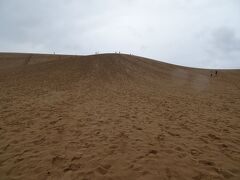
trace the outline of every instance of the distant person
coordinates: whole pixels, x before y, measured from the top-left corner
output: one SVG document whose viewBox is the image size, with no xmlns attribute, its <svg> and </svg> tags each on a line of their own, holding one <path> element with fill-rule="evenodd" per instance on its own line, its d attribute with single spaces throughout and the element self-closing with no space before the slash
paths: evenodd
<svg viewBox="0 0 240 180">
<path fill-rule="evenodd" d="M 211 72 L 211 76 L 212 78 L 212 74 Z"/>
<path fill-rule="evenodd" d="M 215 76 L 217 76 L 218 72 L 219 71 L 215 71 Z"/>
</svg>

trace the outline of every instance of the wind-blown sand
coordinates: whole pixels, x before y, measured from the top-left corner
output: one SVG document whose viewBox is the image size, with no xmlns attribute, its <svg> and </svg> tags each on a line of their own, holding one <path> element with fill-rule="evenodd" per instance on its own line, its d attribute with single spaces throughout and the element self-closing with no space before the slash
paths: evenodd
<svg viewBox="0 0 240 180">
<path fill-rule="evenodd" d="M 195 69 L 177 66 L 129 55 L 111 54 L 84 56 L 37 55 L 21 54 L 2 54 L 0 56 L 0 180 L 15 179 L 32 180 L 59 179 L 98 179 L 161 180 L 188 179 L 199 180 L 240 179 L 240 70 L 219 70 L 217 76 L 210 77 L 210 70 Z"/>
</svg>

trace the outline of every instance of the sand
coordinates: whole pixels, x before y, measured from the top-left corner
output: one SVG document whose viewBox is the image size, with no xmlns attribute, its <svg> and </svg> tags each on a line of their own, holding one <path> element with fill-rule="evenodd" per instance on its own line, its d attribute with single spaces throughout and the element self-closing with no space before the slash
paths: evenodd
<svg viewBox="0 0 240 180">
<path fill-rule="evenodd" d="M 86 56 L 35 55 L 25 54 L 11 54 L 1 53 L 0 59 L 0 180 L 7 180 L 14 179 L 33 180 L 67 179 L 136 180 L 144 179 L 149 180 L 183 180 L 187 179 L 202 180 L 240 179 L 240 70 L 218 70 L 218 75 L 211 78 L 210 74 L 213 70 L 196 69 L 172 65 L 135 56 L 119 54 L 109 54 Z"/>
</svg>

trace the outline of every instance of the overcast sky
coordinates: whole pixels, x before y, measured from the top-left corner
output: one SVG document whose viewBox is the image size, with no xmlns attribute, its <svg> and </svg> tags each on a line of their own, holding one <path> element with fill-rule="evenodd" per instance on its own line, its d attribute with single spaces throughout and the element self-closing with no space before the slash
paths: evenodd
<svg viewBox="0 0 240 180">
<path fill-rule="evenodd" d="M 53 53 L 76 54 L 92 54 L 97 51 L 101 53 L 119 51 L 126 53 L 130 53 L 176 64 L 195 67 L 214 68 L 240 68 L 240 0 L 36 0 L 0 0 L 0 51 Z"/>
</svg>

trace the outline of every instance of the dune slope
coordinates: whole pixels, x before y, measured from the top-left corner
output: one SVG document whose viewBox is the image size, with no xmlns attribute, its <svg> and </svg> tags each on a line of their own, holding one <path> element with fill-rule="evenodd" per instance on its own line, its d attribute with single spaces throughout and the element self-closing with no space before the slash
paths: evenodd
<svg viewBox="0 0 240 180">
<path fill-rule="evenodd" d="M 219 70 L 217 75 L 209 76 L 214 71 L 176 66 L 139 57 L 120 54 L 107 54 L 87 56 L 80 56 L 13 54 L 1 53 L 0 59 L 0 179 L 116 179 L 193 179 L 197 180 L 206 179 L 240 179 L 240 70 Z"/>
</svg>

